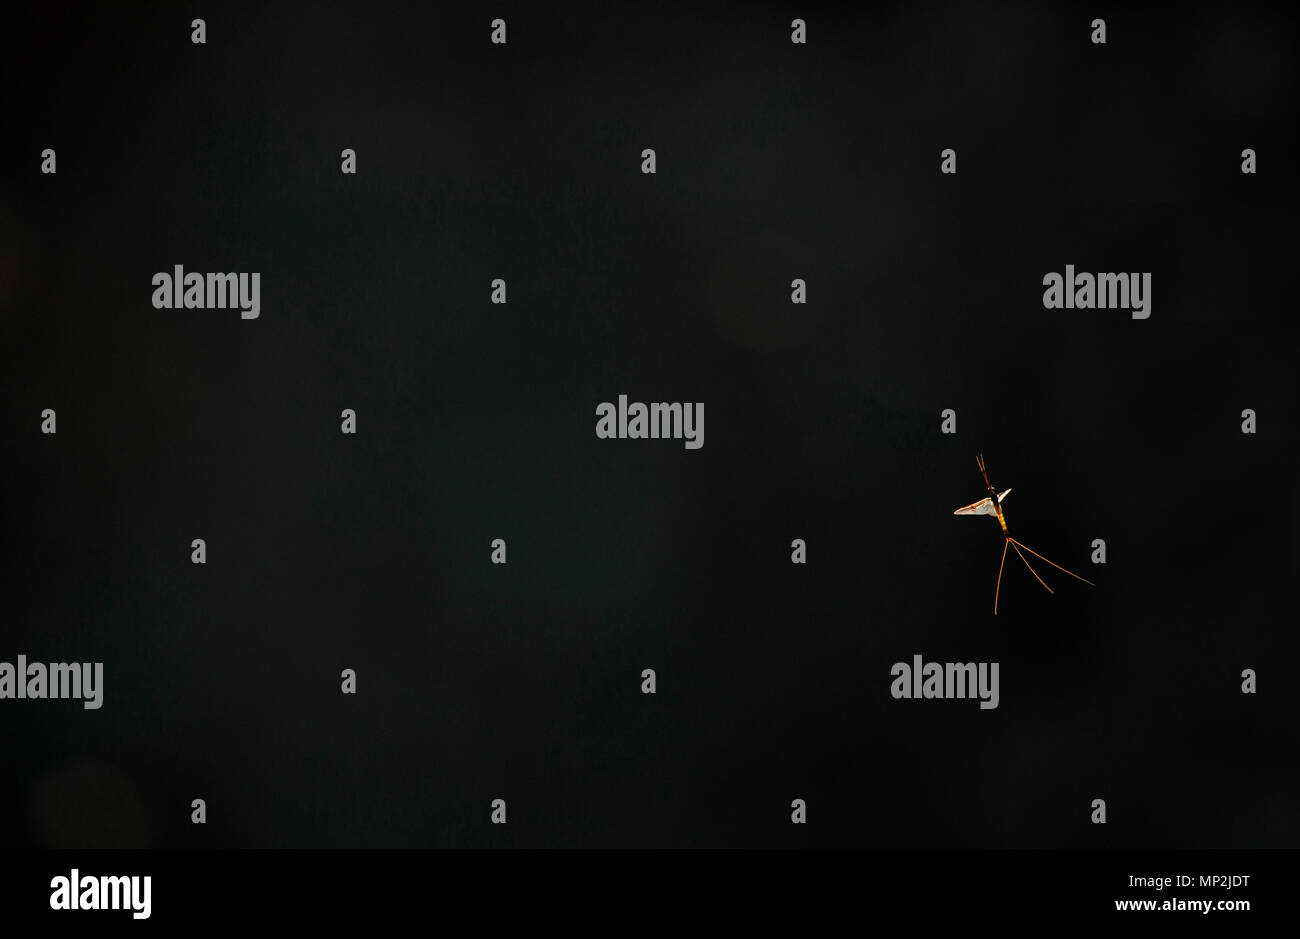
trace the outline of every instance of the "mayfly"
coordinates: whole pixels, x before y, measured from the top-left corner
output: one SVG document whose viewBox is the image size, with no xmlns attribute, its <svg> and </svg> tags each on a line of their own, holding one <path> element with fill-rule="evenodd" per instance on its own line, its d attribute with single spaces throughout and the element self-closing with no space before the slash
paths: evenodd
<svg viewBox="0 0 1300 939">
<path fill-rule="evenodd" d="M 978 455 L 977 464 L 986 484 L 989 494 L 986 498 L 956 510 L 953 515 L 985 515 L 994 516 L 1000 524 L 1005 540 L 995 591 L 994 612 L 996 616 L 1002 574 L 1008 549 L 1014 549 L 1030 571 L 1049 593 L 1054 593 L 1031 566 L 1020 549 L 1027 551 L 1041 560 L 1090 585 L 1095 586 L 1092 582 L 1073 573 L 1047 559 L 1010 536 L 1001 503 L 1010 492 L 1010 488 L 998 493 L 989 480 L 983 457 Z"/>
</svg>

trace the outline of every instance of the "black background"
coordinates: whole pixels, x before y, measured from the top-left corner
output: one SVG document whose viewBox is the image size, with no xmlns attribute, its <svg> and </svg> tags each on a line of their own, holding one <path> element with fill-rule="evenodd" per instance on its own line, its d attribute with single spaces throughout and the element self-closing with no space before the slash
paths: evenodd
<svg viewBox="0 0 1300 939">
<path fill-rule="evenodd" d="M 512 5 L 47 8 L 10 19 L 0 199 L 0 334 L 8 447 L 0 660 L 103 661 L 104 708 L 67 701 L 0 701 L 0 843 L 24 846 L 1293 846 L 1300 842 L 1295 726 L 1297 471 L 1294 303 L 1296 20 L 1283 6 L 1205 5 L 1177 12 L 1037 5 Z M 705 402 L 705 445 L 595 438 L 595 406 L 623 393 L 633 400 Z M 1072 262 L 1079 270 L 1152 272 L 1151 319 L 1116 310 L 1043 310 L 1041 277 Z M 892 700 L 889 667 L 918 653 L 928 660 L 1001 662 L 1001 702 Z M 263 312 L 152 309 L 151 276 L 179 264 L 189 271 L 261 271 Z M 991 607 L 1001 539 L 993 523 L 950 514 L 983 494 L 974 454 L 983 452 L 1018 537 L 1098 587 L 1040 566 L 1054 597 L 1009 562 L 996 618 Z M 808 19 L 808 45 L 789 43 L 792 17 Z M 491 799 L 508 800 L 509 824 L 489 824 Z M 359 694 L 339 694 L 341 669 L 357 669 Z M 942 148 L 957 149 L 958 175 L 938 172 Z M 508 45 L 488 43 L 495 16 L 508 20 Z M 1092 538 L 1107 540 L 1108 564 L 1088 564 Z M 791 799 L 808 800 L 808 825 L 790 824 Z M 1259 694 L 1240 694 L 1244 667 L 1259 670 Z M 790 304 L 792 278 L 808 280 L 808 305 Z M 807 539 L 808 565 L 790 564 L 791 539 Z M 207 45 L 190 44 L 192 17 L 207 18 Z M 342 148 L 358 151 L 358 175 L 339 173 Z M 1089 42 L 1093 16 L 1107 18 L 1108 44 Z M 644 667 L 658 670 L 658 695 L 639 693 Z M 359 434 L 340 434 L 342 408 L 357 410 Z M 208 824 L 190 825 L 191 799 L 207 800 Z M 1090 824 L 1091 799 L 1107 799 L 1108 824 Z M 507 566 L 488 562 L 495 537 L 509 542 Z M 58 175 L 39 173 L 43 148 L 57 149 Z M 496 276 L 508 280 L 508 305 L 488 302 Z M 39 433 L 45 407 L 58 410 L 57 436 Z M 1244 147 L 1259 153 L 1258 175 L 1239 172 Z M 1258 411 L 1259 433 L 1240 433 L 1242 408 Z M 641 175 L 642 148 L 657 150 L 658 174 Z M 942 409 L 957 410 L 958 434 L 940 434 Z M 190 540 L 202 537 L 209 563 L 190 564 Z"/>
</svg>

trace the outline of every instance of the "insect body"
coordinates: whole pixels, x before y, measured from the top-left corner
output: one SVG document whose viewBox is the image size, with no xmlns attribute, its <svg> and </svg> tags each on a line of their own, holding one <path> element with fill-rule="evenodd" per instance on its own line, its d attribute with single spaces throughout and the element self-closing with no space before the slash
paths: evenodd
<svg viewBox="0 0 1300 939">
<path fill-rule="evenodd" d="M 1034 570 L 1020 549 L 1027 551 L 1045 562 L 1090 585 L 1095 586 L 1092 582 L 1073 573 L 1047 559 L 1010 536 L 1002 504 L 1011 488 L 998 493 L 989 480 L 983 458 L 980 454 L 977 458 L 977 463 L 986 484 L 989 495 L 985 498 L 956 510 L 953 515 L 987 515 L 995 517 L 999 523 L 1005 539 L 1004 548 L 995 589 L 995 599 L 994 612 L 996 616 L 1002 574 L 1008 548 L 1014 549 L 1030 571 L 1049 593 L 1054 593 Z"/>
</svg>

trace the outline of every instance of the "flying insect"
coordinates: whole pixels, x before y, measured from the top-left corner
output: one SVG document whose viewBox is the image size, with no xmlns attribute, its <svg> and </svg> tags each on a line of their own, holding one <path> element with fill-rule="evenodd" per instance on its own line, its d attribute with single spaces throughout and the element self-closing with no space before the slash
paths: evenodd
<svg viewBox="0 0 1300 939">
<path fill-rule="evenodd" d="M 955 510 L 954 515 L 985 515 L 995 517 L 1000 525 L 1005 540 L 1002 558 L 999 568 L 995 594 L 994 615 L 997 613 L 1000 584 L 1008 549 L 1014 549 L 1026 566 L 1038 581 L 1050 593 L 1055 594 L 1037 573 L 1022 552 L 1026 551 L 1043 561 L 1079 580 L 1090 585 L 1095 586 L 1092 582 L 1073 573 L 1044 557 L 1010 536 L 1002 503 L 1011 490 L 1010 488 L 999 493 L 990 482 L 982 454 L 977 456 L 977 464 L 986 484 L 988 496 L 976 502 Z"/>
</svg>

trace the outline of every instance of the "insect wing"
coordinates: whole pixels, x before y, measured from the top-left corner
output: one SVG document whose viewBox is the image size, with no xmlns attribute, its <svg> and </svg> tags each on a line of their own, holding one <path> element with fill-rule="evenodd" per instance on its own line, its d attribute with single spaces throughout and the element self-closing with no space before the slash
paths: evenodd
<svg viewBox="0 0 1300 939">
<path fill-rule="evenodd" d="M 992 499 L 987 497 L 979 501 L 955 510 L 954 515 L 989 515 L 994 514 Z"/>
</svg>

